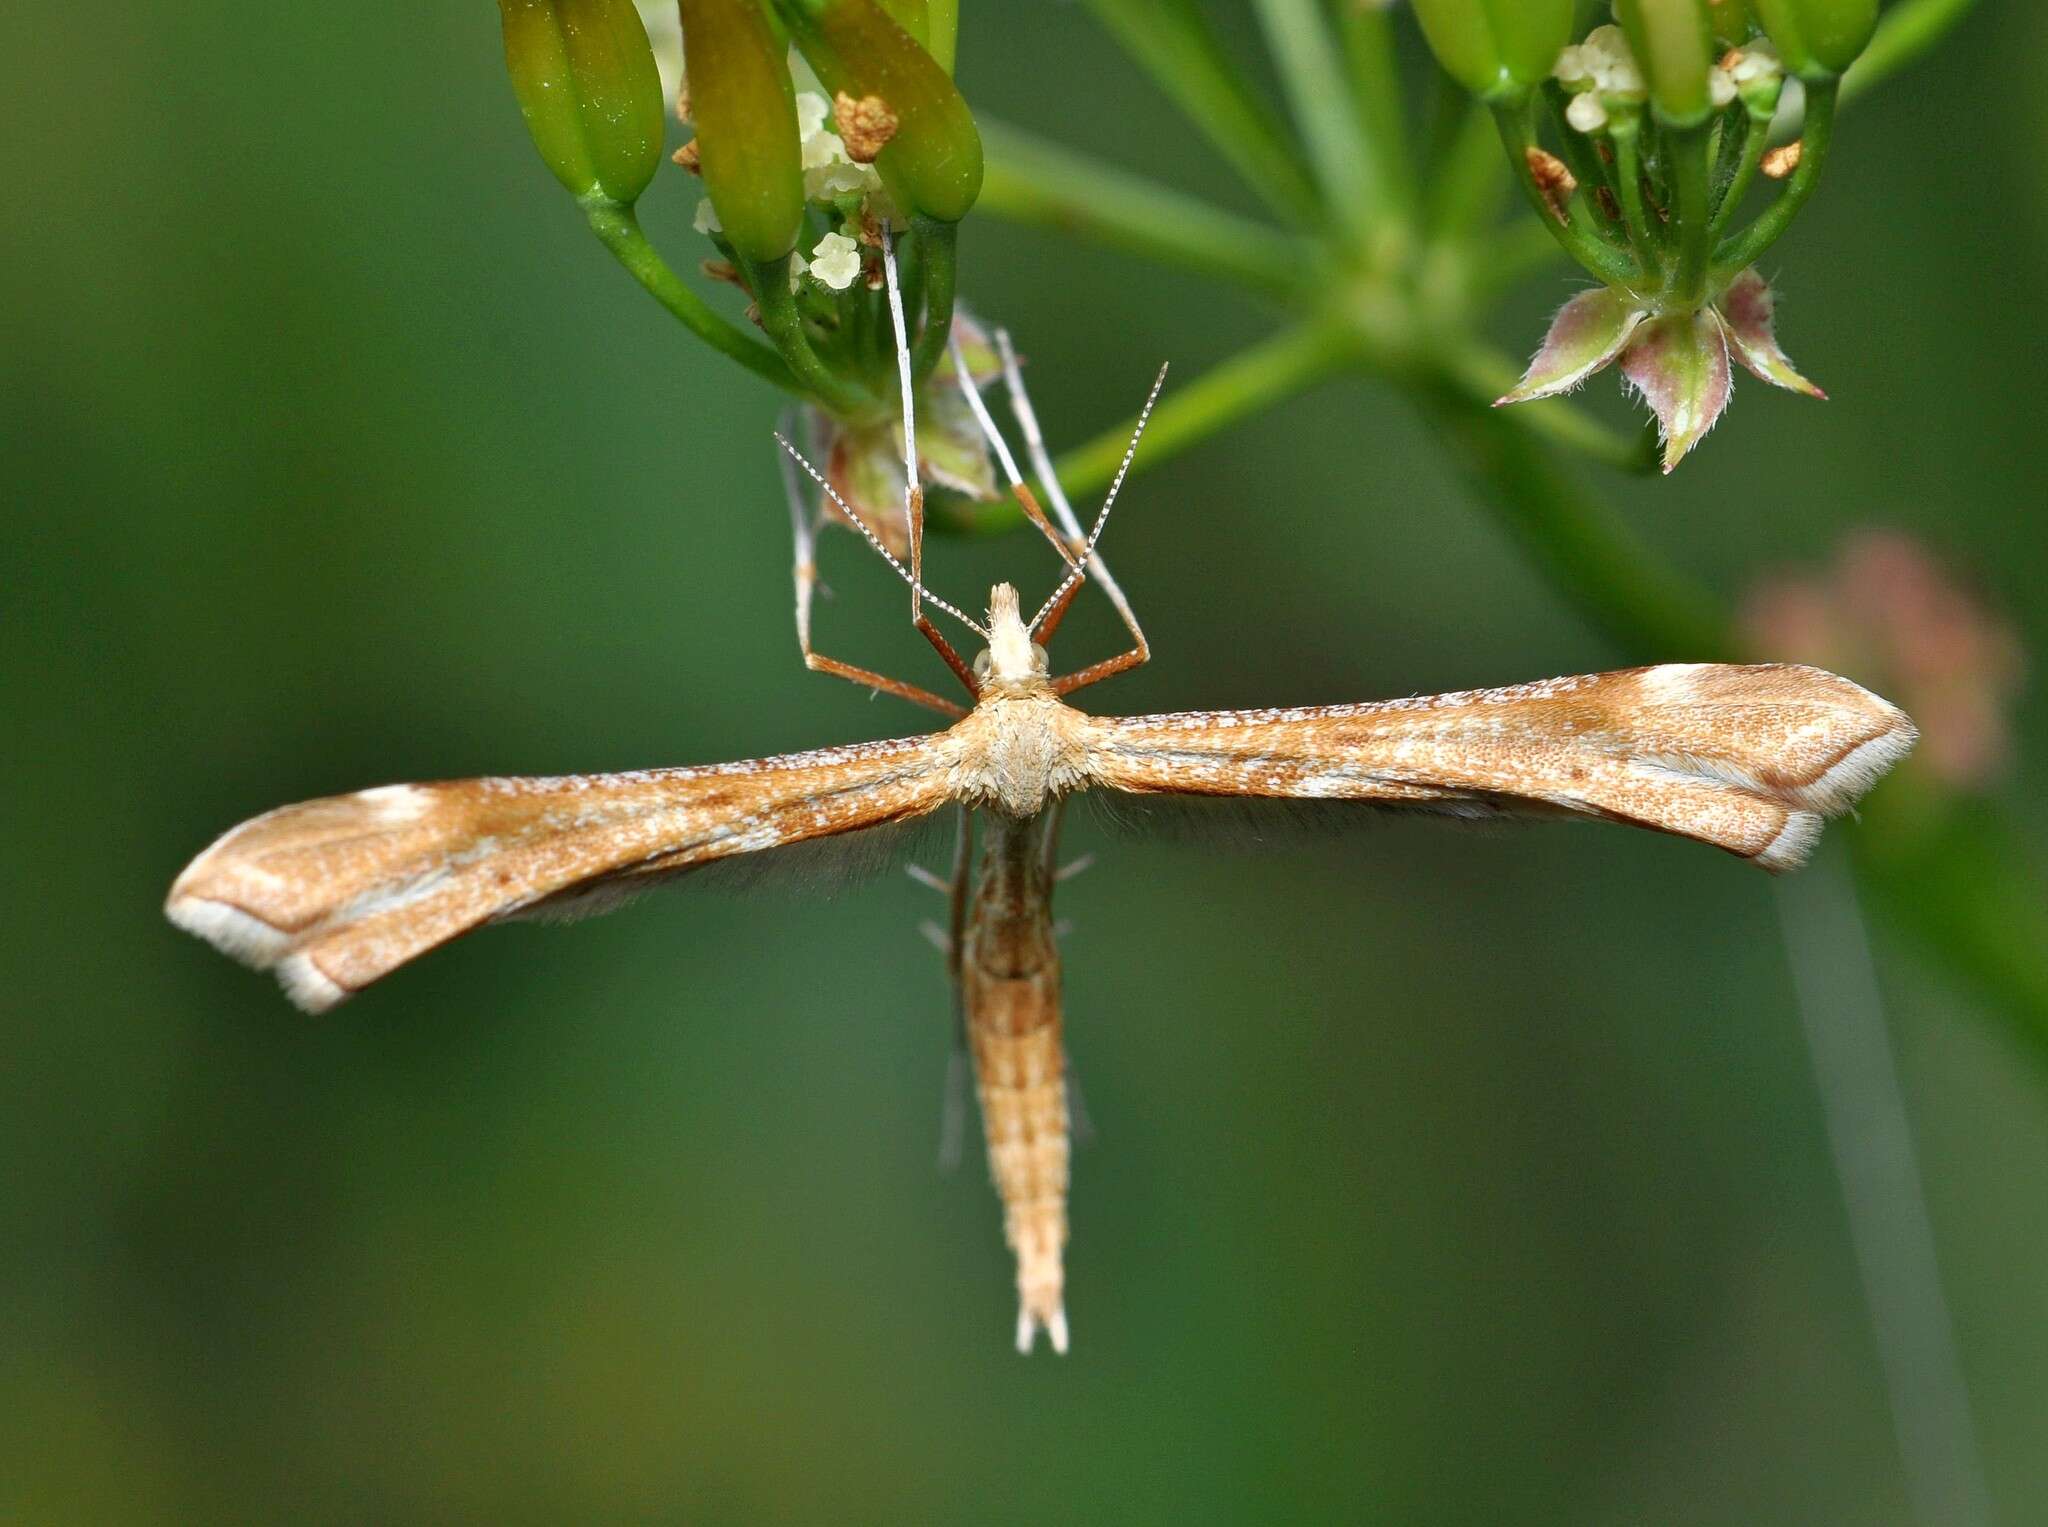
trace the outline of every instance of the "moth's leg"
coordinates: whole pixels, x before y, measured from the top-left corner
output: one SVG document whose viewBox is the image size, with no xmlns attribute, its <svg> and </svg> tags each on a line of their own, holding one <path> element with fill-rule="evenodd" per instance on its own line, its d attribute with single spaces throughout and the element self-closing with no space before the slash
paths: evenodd
<svg viewBox="0 0 2048 1527">
<path fill-rule="evenodd" d="M 1149 661 L 1149 645 L 1128 600 L 1098 552 L 1093 550 L 1059 482 L 1007 330 L 997 329 L 994 335 L 1002 363 L 1007 395 L 1025 441 L 1027 454 L 1052 503 L 1052 511 L 1072 546 L 1062 554 L 1072 567 L 1076 553 L 1087 552 L 1085 572 L 1102 590 L 1130 634 L 1134 645 L 1129 652 L 1055 681 L 1055 692 L 1065 694 Z M 1035 634 L 1040 643 L 1049 643 L 1079 587 L 1077 569 L 1040 619 Z M 1114 498 L 1130 459 L 1128 452 L 1102 512 Z M 1153 402 L 1149 397 L 1139 426 L 1140 430 Z"/>
<path fill-rule="evenodd" d="M 815 549 L 817 524 L 803 490 L 797 459 L 789 449 L 782 454 L 782 474 L 792 523 L 794 543 L 793 573 L 796 629 L 806 668 L 842 678 L 872 690 L 887 693 L 958 719 L 966 709 L 918 686 L 852 665 L 817 652 L 812 643 L 811 610 L 817 584 Z"/>
<path fill-rule="evenodd" d="M 1079 565 L 1066 537 L 1048 520 L 1036 497 L 1022 478 L 1014 457 L 983 401 L 957 337 L 950 338 L 949 349 L 959 386 L 987 442 L 997 458 L 1013 495 L 1027 519 L 1039 530 L 1071 571 L 1079 571 Z"/>
<path fill-rule="evenodd" d="M 961 805 L 950 881 L 940 885 L 950 896 L 950 932 L 947 939 L 948 972 L 953 994 L 953 1020 L 941 1114 L 938 1160 L 942 1171 L 951 1172 L 962 1160 L 967 1089 L 970 1067 L 964 996 L 960 975 L 971 866 L 973 829 L 971 809 Z"/>
<path fill-rule="evenodd" d="M 891 233 L 883 219 L 881 233 L 886 288 L 896 348 L 906 471 L 905 502 L 909 539 L 911 610 L 913 624 L 967 688 L 969 694 L 979 698 L 980 685 L 971 668 L 923 612 L 922 555 L 924 504 L 919 469 L 911 356 Z"/>
</svg>

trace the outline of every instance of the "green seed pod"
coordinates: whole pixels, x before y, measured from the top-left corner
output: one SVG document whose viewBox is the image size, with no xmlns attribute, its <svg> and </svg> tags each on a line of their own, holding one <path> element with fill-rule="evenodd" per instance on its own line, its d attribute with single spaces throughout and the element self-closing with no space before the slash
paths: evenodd
<svg viewBox="0 0 2048 1527">
<path fill-rule="evenodd" d="M 646 32 L 631 0 L 499 0 L 508 71 L 530 133 L 545 163 L 567 190 L 580 197 L 596 194 L 623 205 L 633 203 L 645 189 L 660 162 L 665 130 L 665 110 L 658 72 Z"/>
<path fill-rule="evenodd" d="M 1703 0 L 1616 0 L 1614 10 L 1641 68 L 1650 98 L 1660 120 L 1679 127 L 1693 126 L 1706 119 L 1713 111 L 1708 77 L 1715 58 L 1708 7 Z"/>
<path fill-rule="evenodd" d="M 1570 41 L 1573 13 L 1572 0 L 1415 0 L 1414 8 L 1428 43 L 1447 73 L 1481 98 L 1497 99 L 1519 86 L 1533 85 L 1548 76 L 1562 48 Z"/>
<path fill-rule="evenodd" d="M 1747 0 L 1708 0 L 1715 43 L 1720 47 L 1739 46 L 1749 38 L 1750 18 Z"/>
<path fill-rule="evenodd" d="M 969 107 L 944 70 L 876 0 L 774 0 L 797 46 L 828 90 L 860 99 L 878 96 L 896 119 L 895 131 L 874 162 L 900 211 L 956 222 L 973 206 L 982 182 L 982 147 Z"/>
<path fill-rule="evenodd" d="M 930 50 L 930 20 L 926 0 L 877 0 L 880 7 L 923 48 Z"/>
<path fill-rule="evenodd" d="M 802 161 L 792 82 L 783 45 L 778 40 L 757 0 L 680 0 L 700 172 L 726 239 L 737 253 L 753 262 L 770 262 L 788 254 L 795 245 L 804 212 Z"/>
<path fill-rule="evenodd" d="M 1876 26 L 1877 0 L 1750 0 L 1751 9 L 1779 52 L 1789 71 L 1807 79 L 1826 79 L 1840 74 L 1862 53 Z"/>
</svg>

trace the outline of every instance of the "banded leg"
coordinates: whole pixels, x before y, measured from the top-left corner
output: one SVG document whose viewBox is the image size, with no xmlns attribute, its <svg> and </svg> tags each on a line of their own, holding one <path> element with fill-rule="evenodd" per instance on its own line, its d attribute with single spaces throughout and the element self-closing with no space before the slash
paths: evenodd
<svg viewBox="0 0 2048 1527">
<path fill-rule="evenodd" d="M 816 531 L 820 522 L 811 512 L 797 469 L 800 464 L 828 494 L 833 490 L 782 436 L 785 449 L 781 467 L 791 518 L 794 542 L 793 573 L 796 629 L 806 668 L 839 677 L 875 691 L 887 693 L 957 719 L 966 714 L 965 708 L 918 686 L 822 654 L 813 649 L 810 614 L 818 580 L 815 557 Z M 873 540 L 873 535 L 856 517 L 855 522 Z"/>
<path fill-rule="evenodd" d="M 914 627 L 925 637 L 974 697 L 979 698 L 980 685 L 972 670 L 923 612 L 922 557 L 924 503 L 919 471 L 911 358 L 892 235 L 883 219 L 880 228 L 885 279 L 897 356 L 906 474 L 906 519 L 909 535 L 911 610 Z"/>
<path fill-rule="evenodd" d="M 1008 399 L 1025 441 L 1026 452 L 1051 501 L 1054 515 L 1071 543 L 1072 550 L 1062 549 L 1071 570 L 1032 625 L 1039 641 L 1050 642 L 1085 575 L 1101 588 L 1132 637 L 1133 647 L 1126 652 L 1054 680 L 1055 692 L 1064 695 L 1150 661 L 1149 645 L 1129 601 L 1094 546 L 1126 473 L 1164 377 L 1163 370 L 1144 406 L 1133 438 L 1092 530 L 1085 535 L 1057 477 L 1008 332 L 999 328 L 995 333 Z M 1004 451 L 1003 456 L 1012 474 L 1015 470 Z M 1075 566 L 1076 552 L 1083 565 Z"/>
</svg>

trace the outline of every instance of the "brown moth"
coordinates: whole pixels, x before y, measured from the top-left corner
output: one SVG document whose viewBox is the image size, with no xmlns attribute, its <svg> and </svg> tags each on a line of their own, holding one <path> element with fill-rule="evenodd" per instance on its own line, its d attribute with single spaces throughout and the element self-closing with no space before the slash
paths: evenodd
<svg viewBox="0 0 2048 1527">
<path fill-rule="evenodd" d="M 963 683 L 972 708 L 814 652 L 810 638 L 813 520 L 795 493 L 797 628 L 807 664 L 956 716 L 940 733 L 716 765 L 607 774 L 389 785 L 273 810 L 227 832 L 176 878 L 165 910 L 171 921 L 250 965 L 274 971 L 299 1006 L 322 1012 L 421 954 L 484 924 L 600 905 L 717 861 L 902 823 L 954 805 L 963 815 L 946 949 L 977 1081 L 990 1159 L 1017 1265 L 1019 1350 L 1029 1351 L 1040 1328 L 1059 1352 L 1069 1343 L 1063 1292 L 1069 1135 L 1058 954 L 1051 911 L 1060 804 L 1074 794 L 1329 801 L 1472 816 L 1519 815 L 1611 821 L 1699 840 L 1778 872 L 1800 865 L 1828 816 L 1847 810 L 1913 744 L 1914 728 L 1899 709 L 1844 678 L 1803 665 L 1671 664 L 1497 688 L 1358 704 L 1102 718 L 1067 703 L 1074 691 L 1147 660 L 1150 648 L 1095 547 L 1138 438 L 1086 537 L 1056 484 L 1006 336 L 998 335 L 1012 407 L 1061 525 L 1053 527 L 1026 486 L 955 352 L 960 378 L 1020 503 L 1067 564 L 1063 580 L 1029 620 L 1007 582 L 991 589 L 985 625 L 929 594 L 921 578 L 922 505 L 901 313 L 889 258 L 905 407 L 910 566 L 903 567 L 843 503 L 838 505 L 911 586 L 913 621 Z M 1045 647 L 1084 580 L 1105 590 L 1134 639 L 1121 656 L 1055 675 Z M 970 665 L 923 614 L 925 602 L 947 611 L 986 642 Z M 969 831 L 977 818 L 986 830 L 979 872 L 970 879 Z"/>
</svg>

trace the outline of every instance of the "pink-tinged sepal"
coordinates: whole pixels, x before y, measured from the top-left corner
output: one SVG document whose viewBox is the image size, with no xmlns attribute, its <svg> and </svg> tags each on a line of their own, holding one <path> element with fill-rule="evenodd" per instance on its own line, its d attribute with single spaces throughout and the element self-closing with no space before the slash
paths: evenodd
<svg viewBox="0 0 2048 1527">
<path fill-rule="evenodd" d="M 1731 389 L 1729 349 L 1721 319 L 1709 308 L 1697 312 L 1668 314 L 1648 320 L 1635 332 L 1620 363 L 1625 378 L 1656 414 L 1663 443 L 1663 470 L 1668 474 L 1714 425 L 1726 407 Z"/>
<path fill-rule="evenodd" d="M 1557 312 L 1541 346 L 1518 385 L 1496 400 L 1495 406 L 1535 400 L 1569 390 L 1615 361 L 1645 318 L 1645 311 L 1631 294 L 1611 288 L 1599 287 L 1574 296 Z"/>
<path fill-rule="evenodd" d="M 1795 370 L 1776 340 L 1774 330 L 1774 293 L 1752 266 L 1740 273 L 1717 304 L 1727 331 L 1727 339 L 1736 359 L 1756 376 L 1781 387 L 1816 398 L 1826 399 L 1824 390 Z"/>
</svg>

